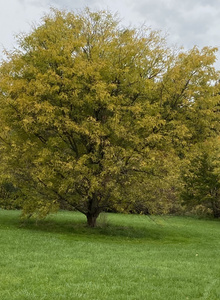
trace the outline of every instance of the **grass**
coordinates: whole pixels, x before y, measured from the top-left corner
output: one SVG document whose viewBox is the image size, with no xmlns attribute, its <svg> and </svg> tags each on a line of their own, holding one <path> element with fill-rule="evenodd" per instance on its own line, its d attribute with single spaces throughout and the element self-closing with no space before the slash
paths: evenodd
<svg viewBox="0 0 220 300">
<path fill-rule="evenodd" d="M 33 220 L 23 225 L 19 219 L 19 211 L 0 211 L 0 300 L 23 300 L 78 299 L 95 300 L 114 299 L 118 300 L 143 299 L 151 300 L 164 299 L 168 300 L 177 299 L 204 299 L 215 300 L 220 299 L 220 221 L 202 220 L 184 217 L 155 217 L 151 219 L 145 216 L 112 214 L 107 214 L 107 221 L 102 219 L 99 228 L 92 229 L 85 227 L 85 217 L 79 213 L 67 212 L 60 212 L 36 224 Z"/>
</svg>

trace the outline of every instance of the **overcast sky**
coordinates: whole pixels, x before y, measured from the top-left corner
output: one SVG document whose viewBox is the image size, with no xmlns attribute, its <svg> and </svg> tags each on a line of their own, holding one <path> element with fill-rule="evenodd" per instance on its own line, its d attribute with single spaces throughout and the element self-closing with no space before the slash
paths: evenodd
<svg viewBox="0 0 220 300">
<path fill-rule="evenodd" d="M 186 49 L 192 48 L 195 44 L 200 47 L 209 46 L 220 47 L 220 0 L 115 0 L 24 0 L 0 0 L 0 18 L 1 22 L 0 31 L 0 50 L 2 54 L 3 46 L 10 50 L 15 44 L 14 35 L 20 32 L 29 32 L 33 23 L 38 23 L 43 14 L 49 11 L 49 7 L 63 8 L 71 10 L 82 9 L 87 6 L 92 10 L 103 9 L 108 9 L 113 12 L 118 12 L 122 21 L 126 25 L 132 25 L 137 26 L 144 23 L 154 29 L 161 29 L 164 33 L 168 33 L 168 42 L 173 45 L 182 46 Z M 220 49 L 218 55 L 219 60 L 216 66 L 220 69 Z"/>
</svg>

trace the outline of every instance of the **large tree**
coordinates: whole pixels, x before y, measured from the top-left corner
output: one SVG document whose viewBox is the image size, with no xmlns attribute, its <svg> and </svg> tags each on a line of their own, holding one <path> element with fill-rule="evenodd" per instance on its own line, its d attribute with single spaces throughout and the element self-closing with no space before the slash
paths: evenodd
<svg viewBox="0 0 220 300">
<path fill-rule="evenodd" d="M 167 178 L 174 178 L 171 173 L 175 169 L 177 160 L 189 149 L 190 145 L 216 132 L 214 108 L 216 104 L 213 81 L 217 79 L 217 75 L 212 65 L 215 60 L 215 49 L 205 48 L 201 51 L 195 48 L 188 52 L 181 51 L 175 52 L 167 48 L 164 39 L 157 33 L 143 27 L 139 30 L 121 27 L 116 18 L 107 12 L 92 12 L 87 9 L 81 13 L 55 11 L 43 18 L 41 25 L 33 29 L 31 34 L 19 36 L 19 48 L 8 54 L 8 58 L 2 65 L 0 71 L 0 86 L 1 96 L 0 107 L 2 168 L 15 186 L 19 187 L 21 202 L 24 214 L 33 214 L 44 215 L 59 208 L 73 208 L 87 215 L 88 226 L 95 226 L 96 220 L 100 212 L 110 207 L 122 208 L 127 207 L 136 199 L 134 195 L 143 196 L 157 177 L 161 189 L 164 181 L 167 187 Z"/>
</svg>

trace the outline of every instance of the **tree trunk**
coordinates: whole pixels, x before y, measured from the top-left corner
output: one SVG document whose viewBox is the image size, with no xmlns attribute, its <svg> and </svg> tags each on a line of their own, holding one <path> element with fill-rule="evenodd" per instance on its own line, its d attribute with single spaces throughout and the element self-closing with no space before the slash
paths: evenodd
<svg viewBox="0 0 220 300">
<path fill-rule="evenodd" d="M 86 216 L 87 216 L 87 225 L 92 228 L 96 227 L 96 221 L 100 213 L 100 208 L 99 210 L 97 196 L 95 193 L 88 199 L 88 208 Z"/>
<path fill-rule="evenodd" d="M 97 214 L 87 213 L 87 225 L 92 228 L 96 227 L 96 221 L 98 217 L 99 214 L 95 213 Z"/>
<path fill-rule="evenodd" d="M 212 202 L 213 214 L 214 218 L 220 218 L 220 202 L 218 201 L 214 201 Z"/>
</svg>

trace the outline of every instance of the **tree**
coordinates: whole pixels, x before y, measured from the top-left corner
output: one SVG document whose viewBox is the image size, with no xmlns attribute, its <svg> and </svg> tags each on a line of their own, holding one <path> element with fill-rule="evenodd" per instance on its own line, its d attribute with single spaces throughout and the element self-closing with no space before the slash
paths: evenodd
<svg viewBox="0 0 220 300">
<path fill-rule="evenodd" d="M 184 184 L 184 188 L 182 193 L 182 197 L 186 205 L 190 207 L 193 207 L 197 205 L 201 205 L 211 210 L 214 218 L 220 218 L 220 176 L 219 169 L 220 165 L 219 163 L 220 145 L 220 141 L 218 136 L 217 138 L 213 139 L 206 140 L 204 143 L 197 145 L 190 155 L 189 158 L 189 163 L 184 172 L 183 171 Z"/>
<path fill-rule="evenodd" d="M 24 215 L 36 214 L 42 216 L 59 208 L 73 208 L 85 214 L 89 226 L 94 227 L 99 213 L 110 207 L 119 209 L 129 207 L 136 199 L 135 194 L 144 196 L 146 189 L 156 177 L 162 186 L 172 168 L 171 158 L 178 159 L 192 144 L 216 131 L 214 108 L 216 104 L 212 81 L 217 79 L 217 75 L 212 65 L 215 60 L 215 49 L 205 48 L 200 52 L 196 47 L 188 52 L 173 53 L 167 46 L 160 34 L 145 28 L 139 30 L 122 28 L 116 18 L 107 12 L 92 12 L 87 9 L 79 14 L 55 10 L 51 14 L 44 17 L 40 26 L 34 29 L 32 33 L 19 38 L 19 48 L 8 54 L 8 59 L 2 65 L 0 71 L 0 90 L 1 150 L 6 172 L 15 186 L 19 187 L 21 203 Z M 128 191 L 132 191 L 133 198 L 129 197 Z"/>
</svg>

